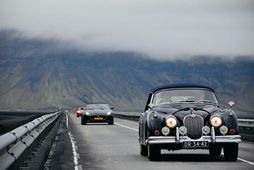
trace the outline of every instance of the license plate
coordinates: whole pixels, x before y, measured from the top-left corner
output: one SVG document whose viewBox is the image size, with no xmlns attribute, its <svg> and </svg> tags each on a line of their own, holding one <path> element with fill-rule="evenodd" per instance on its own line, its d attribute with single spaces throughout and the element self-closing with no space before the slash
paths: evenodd
<svg viewBox="0 0 254 170">
<path fill-rule="evenodd" d="M 208 148 L 209 147 L 209 143 L 206 141 L 189 141 L 187 142 L 183 142 L 182 146 L 184 147 L 182 148 Z"/>
<path fill-rule="evenodd" d="M 93 119 L 98 120 L 103 120 L 103 117 L 96 117 Z"/>
</svg>

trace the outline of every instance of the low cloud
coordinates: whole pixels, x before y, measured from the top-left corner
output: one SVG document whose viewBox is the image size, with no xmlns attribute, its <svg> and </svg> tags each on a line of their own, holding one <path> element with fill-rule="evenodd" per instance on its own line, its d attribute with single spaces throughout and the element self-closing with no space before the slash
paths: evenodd
<svg viewBox="0 0 254 170">
<path fill-rule="evenodd" d="M 79 0 L 72 1 L 66 0 L 41 0 L 37 1 L 31 0 L 2 0 L 0 3 L 0 29 L 16 29 L 23 32 L 27 36 L 32 38 L 36 37 L 41 38 L 53 38 L 67 42 L 83 50 L 98 51 L 127 51 L 141 53 L 153 58 L 162 59 L 174 59 L 179 57 L 186 58 L 193 56 L 200 55 L 223 56 L 229 58 L 233 58 L 239 56 L 254 56 L 254 0 L 248 0 L 169 0 Z"/>
</svg>

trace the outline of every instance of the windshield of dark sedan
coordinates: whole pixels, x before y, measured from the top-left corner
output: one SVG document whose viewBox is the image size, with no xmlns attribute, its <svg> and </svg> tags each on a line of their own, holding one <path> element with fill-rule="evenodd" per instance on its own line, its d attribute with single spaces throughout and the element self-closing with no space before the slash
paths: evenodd
<svg viewBox="0 0 254 170">
<path fill-rule="evenodd" d="M 110 110 L 109 106 L 106 104 L 90 104 L 88 105 L 87 105 L 86 109 L 89 110 Z"/>
<path fill-rule="evenodd" d="M 207 102 L 216 104 L 217 106 L 218 104 L 218 102 L 215 95 L 212 91 L 204 89 L 190 88 L 186 88 L 182 89 L 168 89 L 159 91 L 153 95 L 152 103 L 153 105 L 168 104 L 188 102 L 199 103 L 203 103 Z"/>
</svg>

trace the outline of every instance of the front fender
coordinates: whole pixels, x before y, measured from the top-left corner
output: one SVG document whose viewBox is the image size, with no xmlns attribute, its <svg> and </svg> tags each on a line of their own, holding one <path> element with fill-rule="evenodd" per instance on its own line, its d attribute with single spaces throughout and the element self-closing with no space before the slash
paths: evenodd
<svg viewBox="0 0 254 170">
<path fill-rule="evenodd" d="M 221 115 L 221 116 L 224 122 L 224 125 L 228 127 L 230 129 L 235 129 L 236 132 L 235 133 L 236 135 L 239 134 L 239 128 L 236 114 L 235 113 L 233 110 L 228 110 Z"/>
<path fill-rule="evenodd" d="M 151 133 L 149 134 L 154 134 L 155 129 L 156 130 L 160 130 L 164 125 L 165 127 L 165 116 L 162 115 L 156 112 L 149 112 L 147 115 L 147 130 Z"/>
<path fill-rule="evenodd" d="M 224 110 L 219 111 L 221 112 L 216 112 L 212 115 L 218 115 L 222 118 L 223 122 L 223 125 L 227 126 L 229 130 L 232 129 L 236 132 L 232 134 L 229 135 L 238 135 L 239 133 L 239 128 L 238 124 L 237 117 L 234 111 L 230 109 L 226 109 Z M 218 127 L 217 130 L 218 132 Z"/>
</svg>

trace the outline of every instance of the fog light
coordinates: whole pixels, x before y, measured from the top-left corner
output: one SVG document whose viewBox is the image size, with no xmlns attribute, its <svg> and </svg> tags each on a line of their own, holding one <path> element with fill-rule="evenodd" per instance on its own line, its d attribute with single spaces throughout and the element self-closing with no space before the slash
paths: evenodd
<svg viewBox="0 0 254 170">
<path fill-rule="evenodd" d="M 155 130 L 154 134 L 157 136 L 161 135 L 160 134 L 160 131 L 159 130 Z"/>
<path fill-rule="evenodd" d="M 224 135 L 227 134 L 228 130 L 228 128 L 227 127 L 223 125 L 223 127 L 222 125 L 219 129 L 220 133 Z"/>
<path fill-rule="evenodd" d="M 169 128 L 165 126 L 165 128 L 164 126 L 161 130 L 163 135 L 167 136 L 170 132 L 170 129 Z"/>
<path fill-rule="evenodd" d="M 204 135 L 208 135 L 210 132 L 210 128 L 208 126 L 204 126 L 202 129 L 202 131 Z"/>
<path fill-rule="evenodd" d="M 185 126 L 181 126 L 179 129 L 179 133 L 182 135 L 186 135 L 187 133 L 187 128 Z"/>
<path fill-rule="evenodd" d="M 229 132 L 232 136 L 233 135 L 236 133 L 235 129 L 230 129 Z"/>
</svg>

